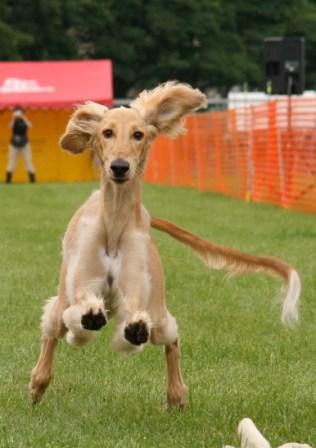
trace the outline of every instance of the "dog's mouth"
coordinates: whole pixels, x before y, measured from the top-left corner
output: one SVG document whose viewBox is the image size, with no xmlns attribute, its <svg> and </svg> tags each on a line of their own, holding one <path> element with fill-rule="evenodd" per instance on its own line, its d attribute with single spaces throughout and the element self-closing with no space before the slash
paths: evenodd
<svg viewBox="0 0 316 448">
<path fill-rule="evenodd" d="M 128 181 L 130 179 L 127 177 L 116 177 L 113 176 L 112 175 L 111 180 L 117 184 L 122 184 Z"/>
</svg>

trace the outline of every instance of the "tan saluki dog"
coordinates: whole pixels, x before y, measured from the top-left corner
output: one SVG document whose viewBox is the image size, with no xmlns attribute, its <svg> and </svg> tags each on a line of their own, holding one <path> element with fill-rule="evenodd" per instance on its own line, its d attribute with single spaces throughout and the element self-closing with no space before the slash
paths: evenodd
<svg viewBox="0 0 316 448">
<path fill-rule="evenodd" d="M 165 303 L 164 279 L 162 265 L 150 233 L 151 226 L 165 232 L 193 249 L 210 268 L 225 269 L 237 274 L 264 271 L 281 277 L 287 287 L 283 305 L 283 321 L 297 319 L 297 307 L 300 291 L 300 280 L 296 271 L 289 265 L 275 258 L 252 256 L 208 242 L 162 219 L 152 218 L 142 204 L 142 186 L 144 169 L 149 149 L 154 139 L 161 133 L 173 138 L 183 132 L 183 117 L 205 105 L 207 100 L 199 90 L 174 82 L 168 82 L 151 91 L 143 91 L 129 108 L 119 107 L 110 110 L 100 104 L 88 103 L 77 108 L 70 120 L 60 143 L 63 148 L 73 153 L 80 153 L 89 146 L 97 155 L 101 166 L 101 188 L 91 196 L 78 210 L 69 223 L 63 242 L 63 255 L 58 296 L 49 299 L 44 309 L 42 320 L 42 343 L 40 356 L 32 372 L 29 389 L 34 402 L 40 400 L 52 378 L 52 362 L 58 339 L 65 336 L 69 344 L 80 346 L 93 339 L 111 316 L 116 319 L 117 327 L 113 340 L 113 348 L 118 351 L 129 352 L 139 352 L 147 342 L 165 345 L 167 369 L 167 401 L 169 406 L 184 406 L 187 389 L 183 381 L 180 368 L 180 354 L 178 330 L 175 318 L 169 312 Z"/>
</svg>

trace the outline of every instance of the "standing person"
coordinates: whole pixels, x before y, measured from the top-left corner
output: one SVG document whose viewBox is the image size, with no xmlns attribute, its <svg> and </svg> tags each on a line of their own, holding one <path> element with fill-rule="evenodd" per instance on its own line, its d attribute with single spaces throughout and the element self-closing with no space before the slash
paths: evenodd
<svg viewBox="0 0 316 448">
<path fill-rule="evenodd" d="M 23 156 L 25 167 L 28 173 L 30 182 L 34 183 L 36 180 L 34 167 L 32 163 L 32 156 L 31 149 L 27 134 L 28 130 L 32 125 L 24 113 L 23 109 L 17 105 L 13 112 L 10 127 L 12 130 L 12 136 L 10 141 L 8 157 L 8 162 L 6 172 L 6 183 L 11 183 L 13 174 L 16 167 L 17 158 L 20 154 Z"/>
</svg>

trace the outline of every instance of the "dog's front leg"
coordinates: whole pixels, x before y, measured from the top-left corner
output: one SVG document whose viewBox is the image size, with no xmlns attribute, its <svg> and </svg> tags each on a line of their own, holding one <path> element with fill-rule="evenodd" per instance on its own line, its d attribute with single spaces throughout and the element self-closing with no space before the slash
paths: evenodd
<svg viewBox="0 0 316 448">
<path fill-rule="evenodd" d="M 148 253 L 149 235 L 144 232 L 136 231 L 122 239 L 122 268 L 119 282 L 120 292 L 120 298 L 117 313 L 117 317 L 119 324 L 113 340 L 113 349 L 120 351 L 133 352 L 141 350 L 144 344 L 149 340 L 152 323 L 148 312 L 146 311 L 151 291 L 151 284 L 148 266 Z"/>
<path fill-rule="evenodd" d="M 104 250 L 93 238 L 87 238 L 78 251 L 67 257 L 67 269 L 65 277 L 65 287 L 67 299 L 69 306 L 63 313 L 63 321 L 67 329 L 66 339 L 69 344 L 79 346 L 85 344 L 95 337 L 98 331 L 105 325 L 107 320 L 104 302 L 106 270 L 103 260 L 104 256 Z"/>
</svg>

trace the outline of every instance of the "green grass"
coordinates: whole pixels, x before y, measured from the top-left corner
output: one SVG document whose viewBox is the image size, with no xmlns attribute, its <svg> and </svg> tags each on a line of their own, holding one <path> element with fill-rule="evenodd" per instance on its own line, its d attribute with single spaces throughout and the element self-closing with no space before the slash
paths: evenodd
<svg viewBox="0 0 316 448">
<path fill-rule="evenodd" d="M 97 448 L 220 447 L 225 443 L 237 443 L 236 428 L 241 418 L 249 415 L 275 447 L 289 440 L 316 444 L 315 408 L 316 404 L 316 274 L 316 229 L 315 216 L 284 211 L 268 205 L 248 204 L 231 199 L 187 189 L 147 186 L 144 195 L 145 202 L 151 213 L 171 220 L 213 241 L 254 253 L 280 256 L 297 267 L 303 278 L 303 289 L 300 325 L 292 330 L 284 328 L 279 321 L 280 310 L 275 300 L 280 286 L 278 281 L 264 275 L 247 276 L 224 281 L 224 273 L 207 270 L 191 252 L 166 236 L 155 232 L 155 236 L 164 264 L 167 282 L 167 301 L 180 326 L 184 376 L 190 388 L 189 402 L 186 411 L 166 412 L 163 407 L 165 386 L 163 349 L 149 346 L 138 356 L 126 357 L 112 352 L 108 345 L 114 328 L 112 324 L 102 332 L 98 340 L 81 349 L 74 349 L 62 342 L 57 353 L 54 379 L 42 402 L 35 407 L 31 405 L 27 391 L 30 371 L 36 360 L 39 348 L 39 322 L 43 300 L 56 293 L 62 236 L 66 225 L 73 212 L 97 185 L 93 184 L 1 186 L 0 257 L 0 447 L 29 448 Z"/>
</svg>

